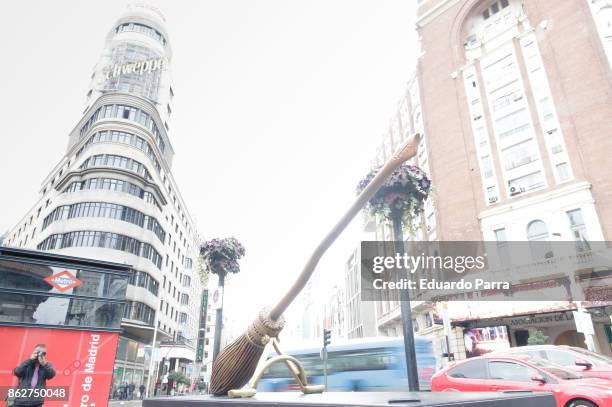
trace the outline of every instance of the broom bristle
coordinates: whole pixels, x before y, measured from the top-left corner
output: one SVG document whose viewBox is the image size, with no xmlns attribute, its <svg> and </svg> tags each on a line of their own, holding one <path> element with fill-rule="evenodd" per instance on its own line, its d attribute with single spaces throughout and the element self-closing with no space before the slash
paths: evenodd
<svg viewBox="0 0 612 407">
<path fill-rule="evenodd" d="M 266 344 L 270 337 L 276 337 L 283 327 L 285 322 L 282 316 L 277 320 L 269 319 L 269 309 L 262 310 L 258 317 L 240 337 L 222 350 L 214 360 L 209 391 L 216 396 L 226 395 L 230 389 L 238 389 L 245 385 L 254 373 L 263 352 Z"/>
</svg>

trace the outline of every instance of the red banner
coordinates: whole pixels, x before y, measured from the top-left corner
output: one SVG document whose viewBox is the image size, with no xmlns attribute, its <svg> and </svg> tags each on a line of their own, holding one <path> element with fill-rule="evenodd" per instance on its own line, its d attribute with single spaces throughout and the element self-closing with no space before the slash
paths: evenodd
<svg viewBox="0 0 612 407">
<path fill-rule="evenodd" d="M 68 387 L 68 401 L 46 400 L 44 406 L 62 407 L 67 406 L 98 407 L 107 406 L 118 339 L 118 333 L 91 331 L 17 327 L 0 327 L 0 387 L 13 387 L 17 385 L 18 379 L 13 373 L 13 369 L 25 360 L 29 358 L 37 344 L 46 344 L 47 359 L 52 365 L 56 372 L 56 376 L 47 381 L 47 387 L 53 387 L 64 386 Z"/>
</svg>

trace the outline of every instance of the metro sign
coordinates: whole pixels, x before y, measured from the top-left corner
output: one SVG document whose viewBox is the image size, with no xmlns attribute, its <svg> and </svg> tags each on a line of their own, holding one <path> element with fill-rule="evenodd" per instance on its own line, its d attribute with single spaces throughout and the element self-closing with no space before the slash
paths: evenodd
<svg viewBox="0 0 612 407">
<path fill-rule="evenodd" d="M 45 278 L 44 280 L 59 291 L 63 292 L 80 285 L 81 281 L 71 273 L 66 270 Z"/>
</svg>

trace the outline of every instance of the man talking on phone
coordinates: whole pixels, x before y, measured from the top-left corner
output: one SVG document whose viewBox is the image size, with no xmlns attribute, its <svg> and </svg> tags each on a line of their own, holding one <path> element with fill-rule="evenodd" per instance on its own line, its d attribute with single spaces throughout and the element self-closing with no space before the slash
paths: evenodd
<svg viewBox="0 0 612 407">
<path fill-rule="evenodd" d="M 45 389 L 47 380 L 52 379 L 56 374 L 51 364 L 47 360 L 47 352 L 46 345 L 42 344 L 36 345 L 30 358 L 26 360 L 16 367 L 13 372 L 19 379 L 17 389 Z M 43 406 L 44 400 L 39 392 L 33 391 L 23 396 L 15 397 L 14 406 Z"/>
</svg>

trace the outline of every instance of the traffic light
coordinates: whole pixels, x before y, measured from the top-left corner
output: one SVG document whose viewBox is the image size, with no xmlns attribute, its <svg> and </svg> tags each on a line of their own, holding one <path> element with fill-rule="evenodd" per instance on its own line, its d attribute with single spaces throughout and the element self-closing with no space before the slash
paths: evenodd
<svg viewBox="0 0 612 407">
<path fill-rule="evenodd" d="M 331 330 L 325 329 L 324 330 L 324 334 L 323 339 L 324 347 L 325 347 L 330 344 L 331 334 Z"/>
</svg>

